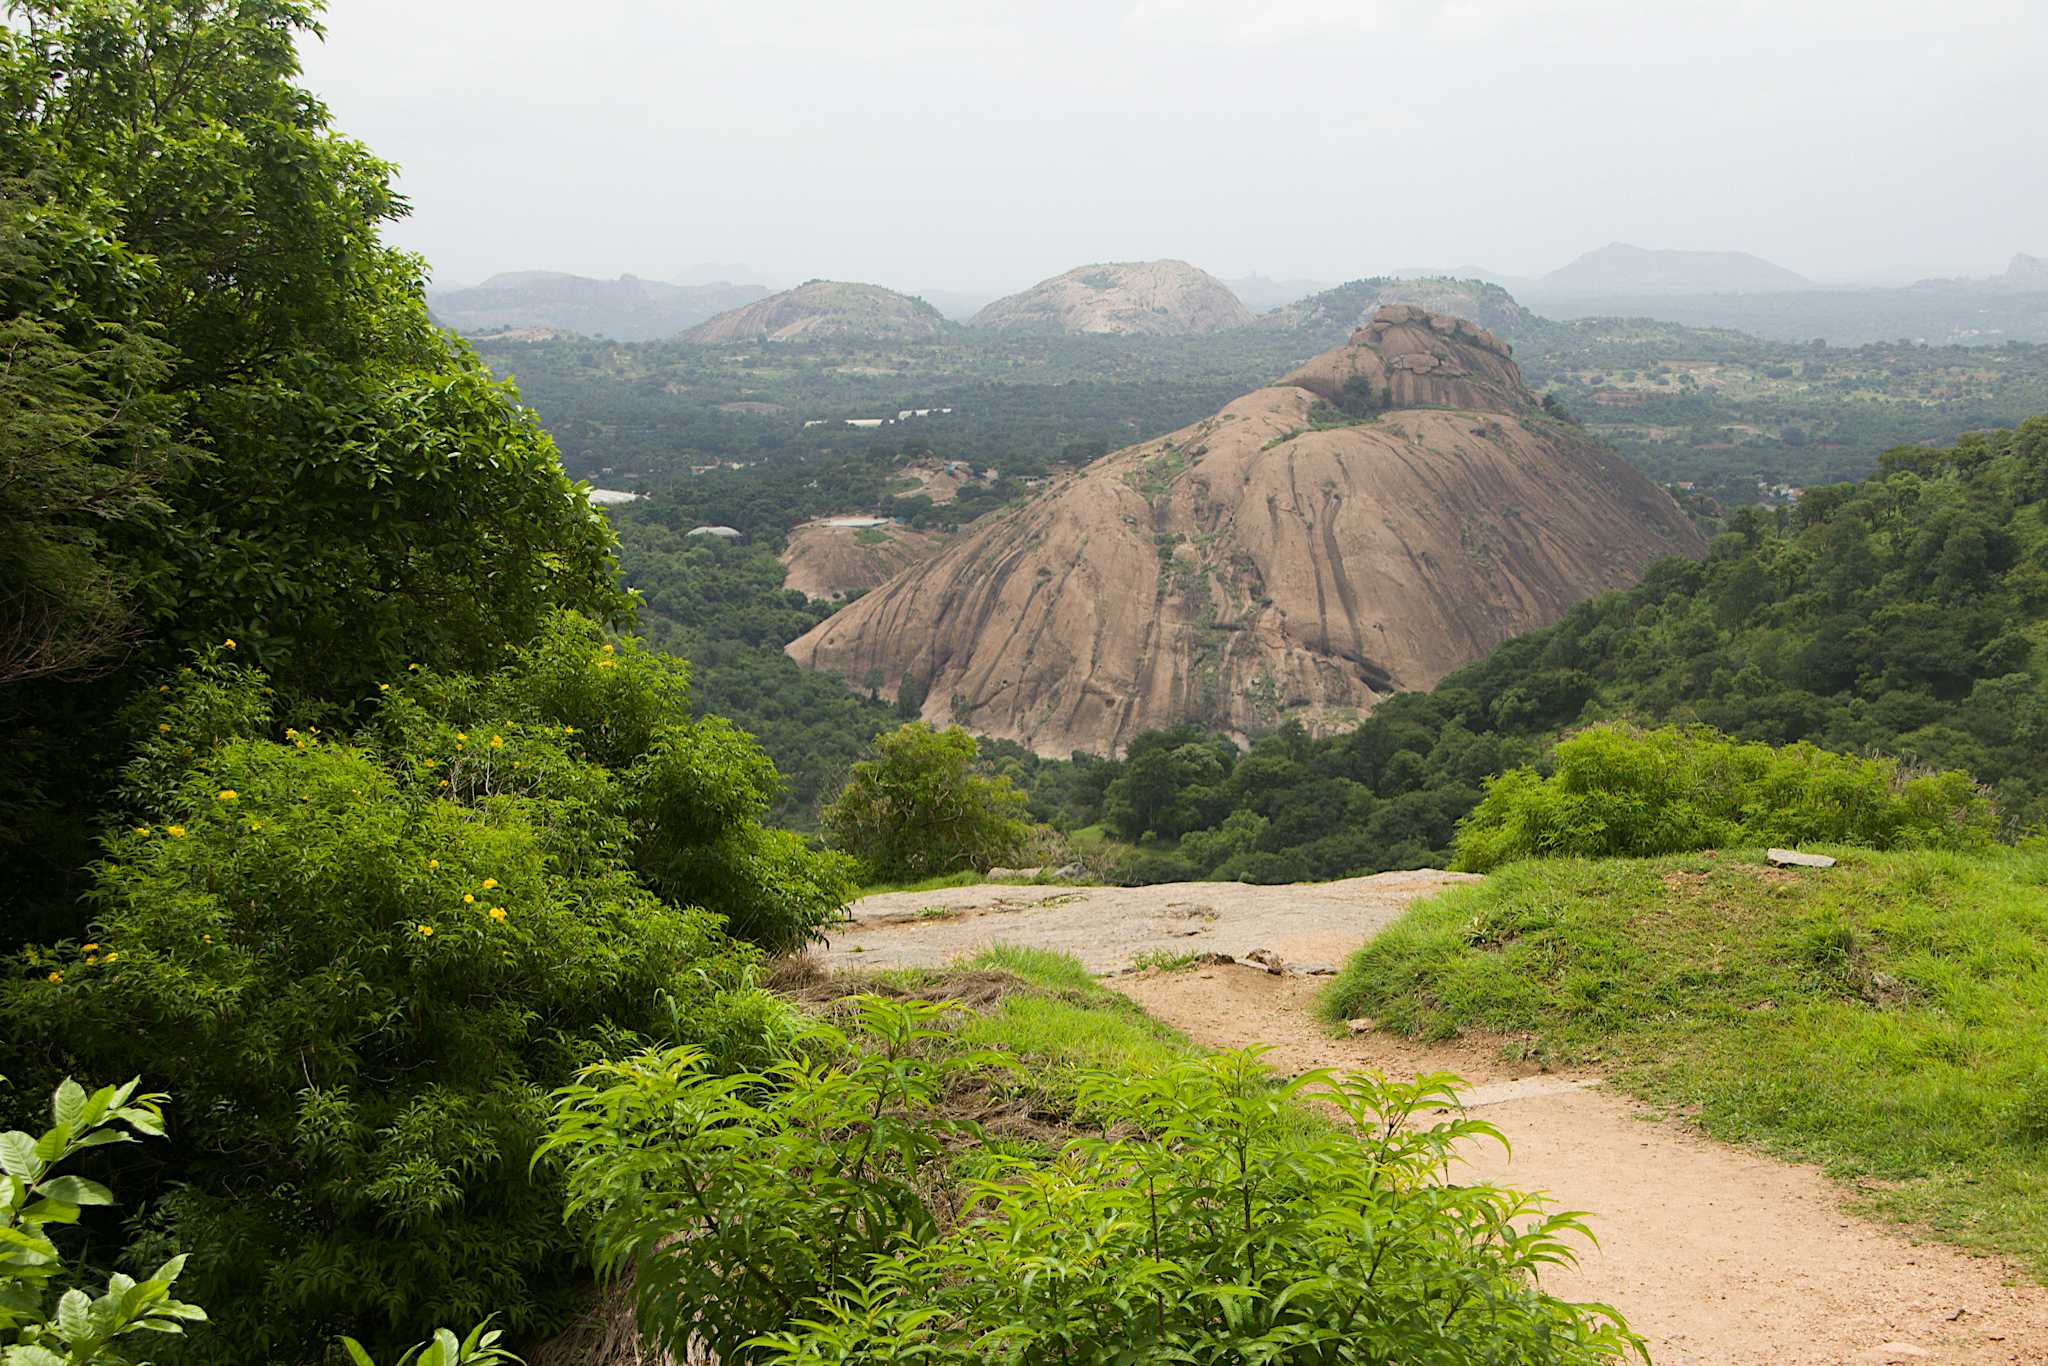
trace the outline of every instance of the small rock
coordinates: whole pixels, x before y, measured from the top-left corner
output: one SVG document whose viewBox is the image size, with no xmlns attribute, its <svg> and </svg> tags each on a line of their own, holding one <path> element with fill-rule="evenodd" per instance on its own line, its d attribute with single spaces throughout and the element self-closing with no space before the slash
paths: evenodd
<svg viewBox="0 0 2048 1366">
<path fill-rule="evenodd" d="M 1054 870 L 1051 875 L 1053 879 L 1063 881 L 1073 881 L 1083 879 L 1086 875 L 1086 869 L 1081 863 L 1071 863 Z"/>
<path fill-rule="evenodd" d="M 1376 1021 L 1369 1017 L 1357 1017 L 1346 1020 L 1347 1031 L 1353 1035 L 1357 1035 L 1371 1032 L 1377 1027 Z"/>
<path fill-rule="evenodd" d="M 1270 950 L 1261 948 L 1244 955 L 1241 961 L 1259 966 L 1271 975 L 1283 975 L 1286 970 L 1285 962 Z"/>
<path fill-rule="evenodd" d="M 1014 880 L 1028 881 L 1036 877 L 1043 871 L 1043 867 L 1017 868 L 995 867 L 989 869 L 984 876 L 991 881 Z"/>
<path fill-rule="evenodd" d="M 1773 848 L 1767 851 L 1767 860 L 1776 866 L 1794 866 L 1814 868 L 1830 868 L 1836 866 L 1837 860 L 1828 856 L 1804 853 L 1787 849 Z"/>
<path fill-rule="evenodd" d="M 1337 970 L 1334 964 L 1314 962 L 1288 964 L 1286 970 L 1297 975 L 1312 975 L 1316 976 L 1335 975 Z"/>
</svg>

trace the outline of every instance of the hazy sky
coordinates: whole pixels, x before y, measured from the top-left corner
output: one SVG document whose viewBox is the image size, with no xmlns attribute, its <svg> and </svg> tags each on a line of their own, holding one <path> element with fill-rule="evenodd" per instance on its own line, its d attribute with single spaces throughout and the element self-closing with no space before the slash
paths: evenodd
<svg viewBox="0 0 2048 1366">
<path fill-rule="evenodd" d="M 1089 0 L 999 5 L 965 0 L 489 0 L 332 0 L 326 42 L 305 52 L 308 79 L 347 129 L 399 164 L 415 213 L 392 236 L 429 257 L 444 285 L 521 267 L 670 278 L 702 262 L 744 262 L 775 283 L 820 276 L 919 288 L 1010 290 L 1085 261 L 1180 256 L 1225 277 L 1254 272 L 1337 280 L 1408 266 L 1475 266 L 1535 275 L 1602 243 L 1751 250 L 1821 280 L 1991 273 L 2015 251 L 2048 252 L 2048 0 Z"/>
</svg>

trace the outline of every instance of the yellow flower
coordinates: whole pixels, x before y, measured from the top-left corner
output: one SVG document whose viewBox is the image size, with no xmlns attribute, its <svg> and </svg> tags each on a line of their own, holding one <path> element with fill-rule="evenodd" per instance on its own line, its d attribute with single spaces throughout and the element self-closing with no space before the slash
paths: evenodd
<svg viewBox="0 0 2048 1366">
<path fill-rule="evenodd" d="M 449 782 L 445 779 L 441 779 L 439 785 L 441 788 L 445 788 L 449 787 Z"/>
<path fill-rule="evenodd" d="M 237 648 L 237 642 L 232 638 L 227 638 L 222 642 L 223 647 L 231 650 Z"/>
<path fill-rule="evenodd" d="M 576 732 L 576 728 L 571 725 L 564 724 L 562 733 L 572 735 Z"/>
<path fill-rule="evenodd" d="M 458 731 L 455 738 L 459 741 L 464 741 L 468 738 L 466 732 L 462 731 Z"/>
<path fill-rule="evenodd" d="M 602 648 L 602 653 L 608 656 L 615 654 L 615 648 L 611 643 L 606 643 Z"/>
<path fill-rule="evenodd" d="M 92 942 L 81 945 L 81 950 L 85 952 L 90 952 L 97 951 L 101 946 L 96 942 Z"/>
<path fill-rule="evenodd" d="M 168 684 L 160 684 L 159 689 L 159 693 L 168 693 L 170 689 Z"/>
<path fill-rule="evenodd" d="M 209 934 L 202 934 L 202 942 L 208 944 L 213 942 L 212 936 Z"/>
<path fill-rule="evenodd" d="M 506 918 L 506 911 L 504 907 L 500 906 L 493 906 L 488 913 L 492 920 L 502 923 Z"/>
<path fill-rule="evenodd" d="M 167 833 L 173 838 L 180 839 L 184 837 L 186 833 L 185 828 L 180 825 L 171 825 L 166 828 Z"/>
<path fill-rule="evenodd" d="M 514 761 L 512 765 L 514 770 L 520 769 L 523 765 L 521 761 Z"/>
<path fill-rule="evenodd" d="M 438 859 L 430 858 L 426 865 L 429 870 L 437 869 L 439 865 Z"/>
<path fill-rule="evenodd" d="M 215 794 L 218 801 L 227 802 L 237 800 L 238 795 L 234 789 L 222 789 Z"/>
<path fill-rule="evenodd" d="M 134 827 L 134 832 L 142 836 L 147 836 L 151 834 L 151 827 L 144 825 Z"/>
<path fill-rule="evenodd" d="M 494 734 L 489 741 L 490 748 L 495 749 L 499 749 L 503 748 L 504 742 L 502 736 Z"/>
<path fill-rule="evenodd" d="M 609 658 L 598 660 L 598 667 L 603 668 L 610 668 L 616 666 L 616 660 Z"/>
<path fill-rule="evenodd" d="M 117 960 L 118 954 L 114 951 L 109 951 L 104 954 L 103 959 L 104 963 L 111 963 Z"/>
<path fill-rule="evenodd" d="M 462 899 L 465 904 L 473 904 L 475 899 L 473 894 L 465 893 Z"/>
<path fill-rule="evenodd" d="M 495 878 L 488 878 L 483 881 L 481 885 L 483 889 L 488 890 L 496 888 L 499 884 Z"/>
<path fill-rule="evenodd" d="M 95 955 L 88 954 L 84 960 L 88 966 L 96 964 L 98 960 Z"/>
<path fill-rule="evenodd" d="M 429 925 L 425 924 L 421 924 L 417 926 L 419 934 L 424 937 L 431 937 L 434 932 L 433 928 Z"/>
<path fill-rule="evenodd" d="M 168 723 L 159 723 L 157 728 L 159 733 L 168 733 L 170 727 Z"/>
<path fill-rule="evenodd" d="M 262 824 L 260 820 L 252 819 L 248 823 L 248 828 L 252 831 L 258 831 L 262 829 Z"/>
<path fill-rule="evenodd" d="M 46 979 L 49 983 L 55 984 L 63 982 L 63 976 L 61 972 L 52 970 L 48 975 Z"/>
<path fill-rule="evenodd" d="M 294 739 L 298 737 L 299 733 L 296 728 L 287 727 L 284 732 L 286 739 Z"/>
<path fill-rule="evenodd" d="M 407 665 L 408 671 L 418 671 L 421 666 L 416 662 L 412 662 Z"/>
<path fill-rule="evenodd" d="M 388 692 L 390 688 L 389 683 L 381 682 L 377 685 L 380 692 Z"/>
</svg>

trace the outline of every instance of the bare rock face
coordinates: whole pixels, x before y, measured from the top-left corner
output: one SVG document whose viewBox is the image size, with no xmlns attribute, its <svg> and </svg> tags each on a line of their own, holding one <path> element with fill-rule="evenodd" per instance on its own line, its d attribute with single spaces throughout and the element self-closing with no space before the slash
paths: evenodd
<svg viewBox="0 0 2048 1366">
<path fill-rule="evenodd" d="M 1357 280 L 1301 299 L 1261 315 L 1256 324 L 1261 330 L 1338 336 L 1370 322 L 1382 306 L 1402 303 L 1471 320 L 1493 333 L 1513 340 L 1530 336 L 1543 326 L 1542 320 L 1518 303 L 1504 288 L 1483 281 L 1442 277 L 1403 278 L 1380 277 Z"/>
<path fill-rule="evenodd" d="M 682 334 L 683 341 L 703 343 L 746 341 L 784 342 L 833 338 L 922 341 L 940 337 L 950 326 L 942 315 L 923 300 L 874 285 L 816 280 L 718 315 Z"/>
<path fill-rule="evenodd" d="M 1294 718 L 1321 732 L 1349 726 L 1391 692 L 1428 687 L 1510 636 L 1554 622 L 1576 601 L 1632 583 L 1658 557 L 1704 553 L 1699 536 L 1669 497 L 1578 428 L 1544 416 L 1501 341 L 1474 324 L 1407 305 L 1383 307 L 1350 341 L 1189 428 L 1104 457 L 1017 510 L 983 520 L 938 554 L 896 576 L 787 647 L 800 663 L 892 688 L 906 676 L 924 690 L 923 718 L 1018 741 L 1042 753 L 1113 752 L 1141 731 L 1190 721 L 1246 736 Z"/>
<path fill-rule="evenodd" d="M 947 542 L 944 534 L 897 525 L 869 526 L 843 524 L 861 520 L 840 518 L 810 522 L 791 530 L 779 559 L 786 569 L 784 587 L 821 600 L 837 599 L 872 589 L 907 567 L 928 558 Z"/>
<path fill-rule="evenodd" d="M 1163 261 L 1085 265 L 987 305 L 971 321 L 974 327 L 1014 331 L 1175 336 L 1205 333 L 1251 324 L 1253 315 L 1222 281 L 1183 261 Z"/>
</svg>

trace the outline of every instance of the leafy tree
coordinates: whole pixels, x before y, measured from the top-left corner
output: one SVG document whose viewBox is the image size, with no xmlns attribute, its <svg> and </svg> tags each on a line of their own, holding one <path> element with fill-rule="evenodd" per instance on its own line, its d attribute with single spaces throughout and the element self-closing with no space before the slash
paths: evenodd
<svg viewBox="0 0 2048 1366">
<path fill-rule="evenodd" d="M 159 1162 L 132 1174 L 152 1203 L 139 1256 L 190 1253 L 185 1279 L 216 1312 L 217 1327 L 180 1356 L 198 1362 L 310 1359 L 342 1331 L 393 1354 L 432 1322 L 474 1322 L 495 1311 L 518 1334 L 554 1329 L 579 1309 L 576 1248 L 561 1238 L 559 1190 L 527 1175 L 552 1090 L 586 1063 L 655 1041 L 689 1042 L 733 1063 L 747 1062 L 780 1026 L 781 1010 L 750 986 L 756 951 L 726 935 L 727 924 L 773 946 L 800 942 L 844 901 L 842 861 L 758 826 L 773 768 L 728 726 L 689 718 L 682 666 L 567 617 L 489 677 L 400 671 L 370 722 L 351 735 L 276 725 L 265 677 L 224 644 L 170 679 L 125 777 L 126 820 L 95 867 L 90 937 L 27 951 L 19 978 L 0 987 L 0 1021 L 26 1057 L 53 1071 L 124 1068 L 164 1079 L 188 1115 Z"/>
<path fill-rule="evenodd" d="M 31 364 L 0 383 L 0 460 L 57 475 L 49 497 L 9 494 L 0 510 L 0 551 L 10 569 L 49 566 L 51 591 L 3 604 L 36 678 L 12 684 L 0 702 L 15 740 L 0 778 L 7 879 L 45 888 L 60 907 L 82 853 L 75 833 L 108 795 L 103 778 L 121 762 L 102 719 L 147 673 L 228 635 L 268 671 L 287 708 L 306 720 L 340 716 L 411 659 L 457 668 L 489 668 L 559 605 L 610 617 L 625 606 L 613 584 L 609 532 L 561 472 L 551 440 L 467 349 L 434 328 L 423 301 L 421 262 L 380 242 L 379 225 L 405 212 L 386 164 L 331 128 L 326 108 L 296 84 L 295 38 L 318 31 L 306 0 L 19 0 L 0 42 L 0 333 L 27 346 Z M 104 679 L 81 684 L 76 664 L 114 662 L 104 647 L 118 640 L 126 652 Z"/>
<path fill-rule="evenodd" d="M 875 739 L 876 758 L 853 765 L 844 787 L 824 813 L 824 826 L 835 846 L 855 856 L 871 880 L 920 878 L 972 868 L 982 870 L 1018 858 L 1029 837 L 1024 796 L 1008 780 L 977 775 L 972 767 L 979 750 L 973 738 L 957 726 L 939 732 L 913 721 Z"/>
</svg>

